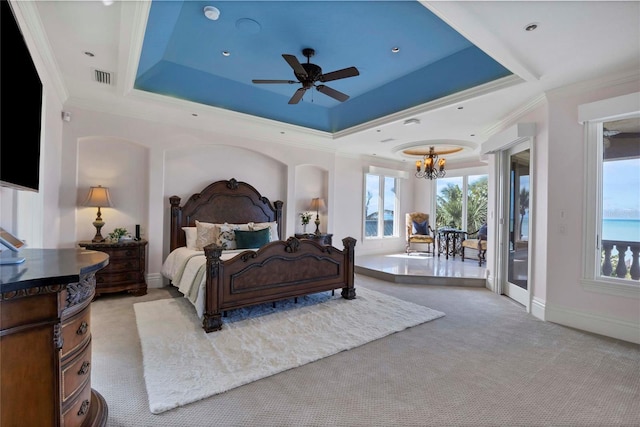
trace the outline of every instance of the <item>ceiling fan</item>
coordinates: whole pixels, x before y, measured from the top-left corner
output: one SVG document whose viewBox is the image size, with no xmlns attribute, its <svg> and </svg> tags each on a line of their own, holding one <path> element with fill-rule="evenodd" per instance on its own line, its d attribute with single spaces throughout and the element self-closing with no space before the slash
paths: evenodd
<svg viewBox="0 0 640 427">
<path fill-rule="evenodd" d="M 310 48 L 304 48 L 301 53 L 307 58 L 307 63 L 301 64 L 294 55 L 282 54 L 283 57 L 292 68 L 298 81 L 292 80 L 265 80 L 255 79 L 251 81 L 255 84 L 290 84 L 301 83 L 302 87 L 297 90 L 288 102 L 290 104 L 296 104 L 301 100 L 307 89 L 315 87 L 320 92 L 342 102 L 346 101 L 350 96 L 322 84 L 316 86 L 316 82 L 326 82 L 351 77 L 358 76 L 359 72 L 356 67 L 350 67 L 323 74 L 320 66 L 309 62 L 310 58 L 315 55 L 315 50 Z"/>
</svg>

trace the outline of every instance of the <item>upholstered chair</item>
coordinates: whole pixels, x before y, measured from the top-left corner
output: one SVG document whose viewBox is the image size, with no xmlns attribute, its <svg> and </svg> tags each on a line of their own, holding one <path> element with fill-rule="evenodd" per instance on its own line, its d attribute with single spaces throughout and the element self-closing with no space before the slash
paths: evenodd
<svg viewBox="0 0 640 427">
<path fill-rule="evenodd" d="M 479 266 L 482 266 L 482 264 L 485 260 L 487 247 L 487 239 L 486 234 L 487 232 L 486 225 L 474 232 L 468 233 L 463 234 L 463 240 L 461 244 L 461 259 L 464 263 L 465 257 L 465 248 L 470 249 L 476 250 L 478 253 L 478 258 Z"/>
<path fill-rule="evenodd" d="M 435 233 L 429 222 L 429 214 L 420 212 L 406 213 L 406 222 L 407 236 L 406 253 L 415 252 L 419 251 L 411 251 L 411 243 L 427 244 L 427 253 L 435 254 Z"/>
</svg>

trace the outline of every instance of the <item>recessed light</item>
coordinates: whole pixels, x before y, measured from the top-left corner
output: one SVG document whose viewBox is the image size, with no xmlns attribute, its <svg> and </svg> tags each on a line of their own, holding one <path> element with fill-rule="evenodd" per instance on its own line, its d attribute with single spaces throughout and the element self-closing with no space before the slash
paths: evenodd
<svg viewBox="0 0 640 427">
<path fill-rule="evenodd" d="M 400 51 L 399 47 L 394 47 L 390 50 L 394 53 L 398 53 Z"/>
<path fill-rule="evenodd" d="M 93 57 L 95 56 L 94 53 L 93 53 L 89 51 L 84 51 L 86 52 L 82 52 L 87 56 L 89 57 Z"/>
<path fill-rule="evenodd" d="M 531 23 L 527 25 L 526 25 L 524 29 L 527 31 L 535 31 L 533 30 L 537 29 L 538 25 L 537 23 Z"/>
<path fill-rule="evenodd" d="M 282 131 L 279 133 L 284 135 L 285 133 L 285 131 Z"/>
<path fill-rule="evenodd" d="M 475 137 L 475 134 L 470 134 L 471 137 Z"/>
<path fill-rule="evenodd" d="M 457 107 L 458 110 L 461 110 L 465 107 L 462 106 Z"/>
<path fill-rule="evenodd" d="M 226 57 L 229 57 L 230 56 L 230 52 L 228 51 L 222 51 L 222 55 Z"/>
<path fill-rule="evenodd" d="M 416 118 L 412 118 L 404 121 L 404 125 L 413 125 L 420 124 L 420 120 Z"/>
<path fill-rule="evenodd" d="M 220 15 L 220 10 L 213 6 L 205 6 L 203 11 L 206 18 L 210 19 L 211 20 L 216 20 L 218 19 Z"/>
<path fill-rule="evenodd" d="M 193 118 L 194 117 L 198 117 L 198 114 L 196 113 L 192 113 Z"/>
</svg>

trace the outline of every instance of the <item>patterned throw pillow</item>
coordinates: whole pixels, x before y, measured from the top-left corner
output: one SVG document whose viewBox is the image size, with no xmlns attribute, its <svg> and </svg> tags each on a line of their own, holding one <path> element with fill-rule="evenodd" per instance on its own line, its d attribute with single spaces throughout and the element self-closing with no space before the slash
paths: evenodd
<svg viewBox="0 0 640 427">
<path fill-rule="evenodd" d="M 258 249 L 266 244 L 270 242 L 270 228 L 264 228 L 259 230 L 254 231 L 250 230 L 249 231 L 239 230 L 239 229 L 234 231 L 236 243 L 238 249 Z"/>
<path fill-rule="evenodd" d="M 234 231 L 239 230 L 249 231 L 252 223 L 246 224 L 231 224 L 226 223 L 218 225 L 219 231 L 217 240 L 217 244 L 225 250 L 230 250 L 237 249 L 236 237 Z"/>
<path fill-rule="evenodd" d="M 426 220 L 422 222 L 416 222 L 418 221 L 413 220 L 413 234 L 420 235 L 428 235 L 428 220 Z"/>
<path fill-rule="evenodd" d="M 219 231 L 218 227 L 214 224 L 210 223 L 200 222 L 196 220 L 196 231 L 195 250 L 202 251 L 204 247 L 208 245 L 217 241 Z M 186 247 L 189 247 L 188 242 Z"/>
</svg>

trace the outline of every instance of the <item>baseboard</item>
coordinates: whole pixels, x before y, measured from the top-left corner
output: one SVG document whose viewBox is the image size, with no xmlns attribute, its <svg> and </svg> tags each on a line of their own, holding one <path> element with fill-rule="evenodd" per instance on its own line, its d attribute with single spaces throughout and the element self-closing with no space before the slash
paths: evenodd
<svg viewBox="0 0 640 427">
<path fill-rule="evenodd" d="M 546 304 L 545 316 L 547 321 L 598 334 L 630 342 L 640 344 L 640 323 L 607 317 L 599 315 L 556 306 L 551 306 Z"/>
<path fill-rule="evenodd" d="M 531 314 L 535 317 L 539 319 L 544 321 L 546 316 L 545 314 L 546 312 L 545 301 L 539 298 L 535 297 L 533 297 L 533 299 L 531 303 Z"/>
<path fill-rule="evenodd" d="M 160 288 L 164 287 L 164 283 L 163 276 L 159 273 L 151 273 L 146 275 L 146 279 L 147 287 L 150 288 Z"/>
</svg>

